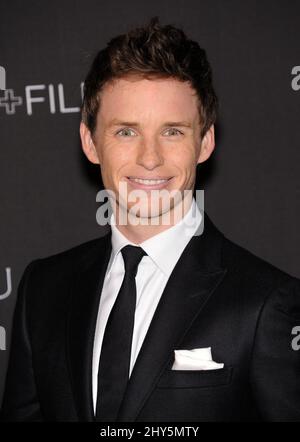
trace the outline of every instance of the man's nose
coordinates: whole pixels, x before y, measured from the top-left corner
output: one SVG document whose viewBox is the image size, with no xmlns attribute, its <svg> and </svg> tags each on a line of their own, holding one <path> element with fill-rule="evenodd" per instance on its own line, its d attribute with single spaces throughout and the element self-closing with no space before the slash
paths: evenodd
<svg viewBox="0 0 300 442">
<path fill-rule="evenodd" d="M 137 161 L 136 159 L 137 164 L 142 166 L 150 170 L 162 165 L 164 161 L 161 149 L 158 142 L 153 140 L 152 141 L 148 140 L 149 141 L 144 141 L 138 146 Z"/>
</svg>

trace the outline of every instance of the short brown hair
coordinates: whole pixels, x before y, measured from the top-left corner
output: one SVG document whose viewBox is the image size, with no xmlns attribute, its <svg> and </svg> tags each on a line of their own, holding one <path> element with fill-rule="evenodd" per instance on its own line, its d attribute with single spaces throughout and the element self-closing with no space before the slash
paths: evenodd
<svg viewBox="0 0 300 442">
<path fill-rule="evenodd" d="M 172 77 L 181 81 L 189 81 L 199 97 L 199 110 L 201 125 L 201 138 L 215 121 L 217 116 L 218 100 L 213 87 L 211 67 L 207 59 L 205 50 L 200 47 L 198 43 L 187 38 L 183 31 L 171 25 L 160 26 L 159 17 L 152 17 L 148 25 L 131 30 L 127 33 L 115 37 L 108 42 L 107 47 L 99 51 L 92 64 L 84 83 L 84 94 L 82 108 L 82 119 L 93 135 L 96 128 L 97 115 L 100 103 L 99 95 L 105 83 L 132 74 L 137 74 L 143 78 Z"/>
</svg>

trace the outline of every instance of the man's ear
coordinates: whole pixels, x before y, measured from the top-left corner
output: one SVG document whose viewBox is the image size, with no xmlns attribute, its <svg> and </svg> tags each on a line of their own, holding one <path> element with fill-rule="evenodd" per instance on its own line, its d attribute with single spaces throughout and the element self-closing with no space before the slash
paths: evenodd
<svg viewBox="0 0 300 442">
<path fill-rule="evenodd" d="M 86 126 L 84 122 L 80 122 L 80 134 L 82 146 L 82 148 L 86 156 L 89 160 L 91 162 L 95 164 L 100 164 L 99 157 L 92 138 L 91 133 L 87 126 Z"/>
<path fill-rule="evenodd" d="M 205 161 L 209 158 L 213 151 L 215 146 L 215 144 L 214 125 L 212 124 L 205 134 L 201 142 L 201 145 L 200 154 L 198 158 L 197 164 L 201 163 Z"/>
</svg>

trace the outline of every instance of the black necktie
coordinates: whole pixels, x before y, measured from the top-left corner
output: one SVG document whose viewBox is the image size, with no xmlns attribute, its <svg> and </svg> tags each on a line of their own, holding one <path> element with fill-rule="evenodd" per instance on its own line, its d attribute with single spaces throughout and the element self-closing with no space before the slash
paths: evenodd
<svg viewBox="0 0 300 442">
<path fill-rule="evenodd" d="M 140 247 L 131 245 L 127 245 L 121 251 L 124 260 L 125 272 L 124 278 L 121 287 L 109 316 L 104 333 L 99 363 L 98 374 L 98 388 L 96 412 L 96 420 L 102 422 L 112 422 L 116 421 L 119 409 L 125 392 L 129 377 L 131 350 L 136 302 L 136 289 L 135 278 L 140 260 L 147 253 Z"/>
</svg>

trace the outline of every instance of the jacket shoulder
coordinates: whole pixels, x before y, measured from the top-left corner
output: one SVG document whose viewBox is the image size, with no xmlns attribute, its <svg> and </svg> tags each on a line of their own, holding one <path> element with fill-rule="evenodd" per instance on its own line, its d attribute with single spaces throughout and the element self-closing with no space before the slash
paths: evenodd
<svg viewBox="0 0 300 442">
<path fill-rule="evenodd" d="M 272 290 L 290 283 L 299 285 L 300 281 L 299 279 L 280 269 L 266 260 L 258 256 L 249 250 L 232 241 L 232 240 L 223 235 L 223 246 L 222 257 L 223 265 L 227 268 L 230 275 L 239 283 L 248 288 L 248 292 L 250 291 L 258 296 L 262 295 L 264 297 L 268 295 Z"/>
<path fill-rule="evenodd" d="M 57 267 L 62 267 L 66 268 L 70 267 L 73 269 L 78 265 L 85 261 L 99 251 L 100 252 L 102 247 L 106 244 L 109 237 L 109 232 L 108 234 L 76 245 L 72 247 L 51 255 L 44 257 L 35 259 L 31 262 L 30 262 L 29 266 L 49 269 Z"/>
<path fill-rule="evenodd" d="M 39 299 L 42 292 L 46 293 L 51 293 L 51 297 L 60 296 L 67 291 L 67 288 L 79 271 L 90 263 L 95 260 L 101 260 L 110 244 L 110 232 L 101 237 L 84 242 L 62 251 L 42 258 L 35 259 L 26 266 L 19 284 L 20 287 L 30 287 L 30 297 L 33 299 Z"/>
<path fill-rule="evenodd" d="M 34 316 L 39 323 L 38 315 L 45 319 L 47 315 L 49 316 L 51 311 L 57 312 L 57 304 L 63 311 L 63 305 L 68 301 L 71 288 L 78 275 L 89 264 L 98 260 L 100 265 L 101 261 L 110 242 L 110 235 L 109 233 L 104 236 L 87 241 L 55 254 L 33 260 L 26 267 L 21 278 L 18 289 L 18 299 L 21 304 L 26 297 L 26 302 L 31 317 Z M 44 311 L 44 316 L 40 313 Z M 33 313 L 38 311 L 38 314 Z"/>
</svg>

